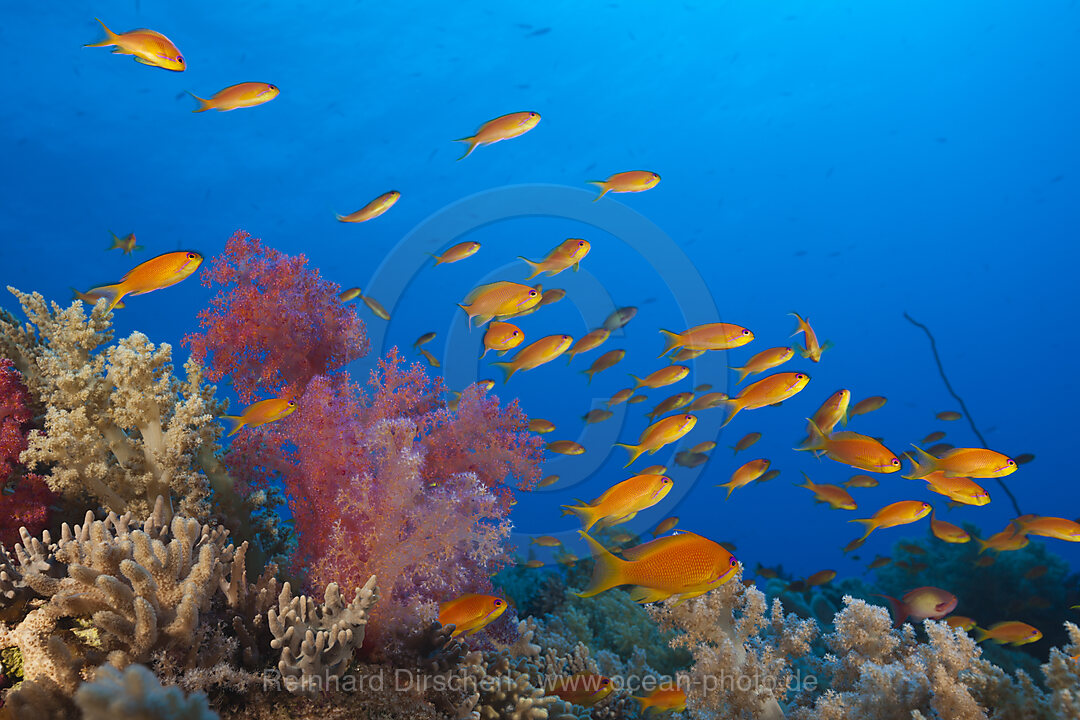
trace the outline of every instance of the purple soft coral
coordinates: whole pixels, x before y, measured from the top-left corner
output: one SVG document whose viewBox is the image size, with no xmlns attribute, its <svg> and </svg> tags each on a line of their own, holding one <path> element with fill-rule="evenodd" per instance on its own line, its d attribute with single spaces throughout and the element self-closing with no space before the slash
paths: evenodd
<svg viewBox="0 0 1080 720">
<path fill-rule="evenodd" d="M 19 461 L 20 454 L 26 449 L 28 425 L 32 419 L 29 394 L 14 363 L 5 358 L 0 358 L 0 483 L 12 489 L 12 493 L 0 493 L 0 542 L 10 546 L 19 541 L 19 527 L 25 527 L 34 536 L 47 526 L 50 506 L 56 501 L 56 496 L 50 491 L 41 477 L 24 473 Z"/>
</svg>

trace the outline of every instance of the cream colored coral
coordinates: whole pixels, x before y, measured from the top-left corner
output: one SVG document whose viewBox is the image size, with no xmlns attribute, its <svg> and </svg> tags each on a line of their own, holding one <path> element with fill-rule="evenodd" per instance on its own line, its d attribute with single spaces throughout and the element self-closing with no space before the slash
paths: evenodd
<svg viewBox="0 0 1080 720">
<path fill-rule="evenodd" d="M 205 695 L 196 693 L 187 698 L 178 687 L 163 687 L 151 671 L 143 665 L 132 665 L 122 672 L 110 666 L 104 666 L 97 671 L 93 681 L 82 685 L 74 695 L 75 703 L 83 713 L 83 720 L 202 720 L 216 720 L 219 716 L 210 709 Z"/>
</svg>

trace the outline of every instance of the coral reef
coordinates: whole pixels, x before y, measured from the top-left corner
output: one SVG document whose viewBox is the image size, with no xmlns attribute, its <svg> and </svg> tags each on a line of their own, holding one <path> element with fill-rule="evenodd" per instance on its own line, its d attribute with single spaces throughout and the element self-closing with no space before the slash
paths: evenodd
<svg viewBox="0 0 1080 720">
<path fill-rule="evenodd" d="M 120 717 L 126 720 L 218 720 L 219 716 L 209 708 L 206 697 L 198 693 L 186 698 L 181 689 L 174 687 L 163 688 L 152 672 L 143 665 L 131 665 L 122 672 L 107 664 L 98 670 L 93 681 L 80 686 L 74 697 L 75 704 L 82 712 L 83 720 L 115 720 Z"/>
<path fill-rule="evenodd" d="M 27 437 L 33 414 L 30 396 L 14 363 L 6 358 L 0 358 L 0 488 L 4 491 L 0 496 L 0 544 L 12 545 L 19 540 L 19 528 L 25 527 L 33 534 L 45 528 L 50 515 L 49 508 L 57 499 L 38 475 L 27 473 L 20 462 L 21 453 L 27 449 Z"/>
</svg>

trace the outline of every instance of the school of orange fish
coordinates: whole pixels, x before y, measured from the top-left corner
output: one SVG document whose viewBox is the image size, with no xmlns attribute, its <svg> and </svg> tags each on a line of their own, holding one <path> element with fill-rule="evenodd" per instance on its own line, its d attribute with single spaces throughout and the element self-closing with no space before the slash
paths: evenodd
<svg viewBox="0 0 1080 720">
<path fill-rule="evenodd" d="M 606 547 L 588 533 L 622 524 L 661 501 L 674 487 L 663 466 L 654 466 L 613 485 L 591 502 L 562 506 L 564 515 L 576 515 L 595 562 L 591 583 L 579 595 L 587 598 L 618 586 L 629 586 L 632 599 L 643 604 L 673 597 L 680 601 L 706 593 L 738 575 L 740 564 L 724 545 L 687 530 L 674 531 L 679 518 L 668 518 L 655 527 L 653 540 L 631 547 L 620 547 L 636 538 L 627 532 L 609 534 L 616 546 Z M 907 459 L 911 467 L 905 478 L 925 481 L 926 489 L 959 504 L 982 506 L 990 502 L 989 493 L 974 480 L 1008 476 L 1033 456 L 1010 457 L 987 448 L 957 448 L 943 442 L 945 432 L 931 432 L 913 452 L 896 455 L 879 439 L 836 427 L 882 407 L 887 399 L 876 395 L 851 405 L 851 393 L 844 388 L 831 395 L 807 421 L 805 439 L 796 448 L 859 470 L 844 486 L 814 483 L 807 475 L 799 486 L 813 493 L 815 501 L 846 512 L 858 509 L 849 489 L 878 486 L 876 475 L 898 473 Z M 510 321 L 563 298 L 565 291 L 502 280 L 472 289 L 459 305 L 472 325 L 486 326 L 481 357 L 518 350 L 510 360 L 491 363 L 504 371 L 506 382 L 517 373 L 537 369 L 566 353 L 572 359 L 597 349 L 636 315 L 635 307 L 619 308 L 600 327 L 575 340 L 567 334 L 548 335 L 523 346 L 526 333 Z M 634 443 L 617 443 L 629 452 L 627 466 L 680 440 L 696 426 L 696 412 L 725 407 L 725 426 L 743 412 L 779 405 L 804 390 L 812 378 L 801 372 L 774 372 L 748 384 L 731 397 L 704 385 L 666 397 L 647 414 L 651 423 Z M 752 330 L 730 323 L 711 323 L 676 332 L 660 329 L 665 344 L 659 357 L 672 361 L 610 397 L 606 409 L 591 410 L 583 419 L 586 424 L 607 421 L 614 405 L 646 401 L 637 390 L 666 388 L 686 378 L 691 369 L 683 363 L 710 351 L 732 351 L 756 340 Z M 970 618 L 950 615 L 958 599 L 944 588 L 919 587 L 891 601 L 895 621 L 947 618 L 952 626 L 977 632 L 978 639 L 1018 645 L 1039 640 L 1041 631 L 1020 621 L 1003 621 L 982 629 Z M 124 307 L 122 299 L 174 285 L 195 272 L 203 259 L 197 252 L 168 252 L 132 268 L 120 282 L 75 295 L 89 303 L 105 298 L 110 309 Z M 964 543 L 972 539 L 965 529 L 938 519 L 930 503 L 906 499 L 882 507 L 867 518 L 855 519 L 866 531 L 844 549 L 855 550 L 874 531 L 910 524 L 929 516 L 932 534 L 943 542 Z M 102 24 L 107 38 L 86 47 L 112 46 L 114 53 L 132 55 L 140 63 L 173 71 L 185 70 L 184 57 L 166 36 L 146 28 L 115 34 Z M 1027 515 L 1014 519 L 1004 530 L 978 541 L 982 551 L 1006 552 L 1026 546 L 1030 535 L 1080 542 L 1080 524 L 1063 518 Z M 817 364 L 827 349 L 806 319 L 792 312 L 804 343 L 762 349 L 738 368 L 737 386 L 752 376 L 771 372 L 799 355 Z M 440 622 L 455 625 L 454 635 L 477 633 L 505 612 L 507 601 L 491 595 L 463 595 L 440 606 Z M 472 135 L 456 141 L 468 144 L 462 160 L 481 147 L 517 137 L 535 128 L 541 119 L 537 112 L 516 112 L 487 121 Z M 195 112 L 249 108 L 274 100 L 281 91 L 270 83 L 247 82 L 228 87 L 201 102 Z M 526 281 L 578 267 L 592 249 L 588 241 L 570 237 L 537 261 L 521 258 L 531 269 Z M 602 676 L 577 675 L 563 679 L 550 689 L 568 701 L 590 706 L 607 696 L 613 688 Z M 281 419 L 297 408 L 294 399 L 273 397 L 248 407 L 240 416 L 224 418 L 234 425 L 231 433 Z M 637 170 L 617 173 L 596 184 L 600 194 L 645 192 L 660 183 L 658 173 Z M 780 473 L 761 457 L 739 466 L 724 485 L 728 495 L 751 483 L 769 481 Z M 375 219 L 392 208 L 401 194 L 390 190 L 350 214 L 336 216 L 340 222 L 359 223 Z M 676 688 L 662 688 L 639 700 L 644 708 L 675 710 L 685 707 L 685 696 Z M 464 261 L 482 249 L 479 242 L 461 242 L 434 256 L 436 266 Z M 675 463 L 692 468 L 706 462 L 716 443 L 704 442 L 675 454 Z M 612 350 L 599 355 L 584 372 L 589 379 L 624 360 L 625 350 Z M 340 294 L 342 303 L 361 298 L 376 316 L 388 321 L 390 315 L 378 301 L 351 287 Z M 825 569 L 788 586 L 799 590 L 831 582 L 837 572 Z M 544 536 L 532 540 L 537 546 L 562 548 L 559 560 L 571 564 L 577 560 L 556 537 Z M 553 453 L 576 455 L 587 451 L 575 441 L 555 440 L 545 446 Z M 434 368 L 440 362 L 422 346 L 435 338 L 434 331 L 421 335 L 413 345 Z M 126 255 L 139 248 L 132 233 L 122 239 L 113 234 L 113 245 Z M 762 435 L 751 431 L 734 445 L 736 455 L 754 445 Z M 554 431 L 553 422 L 534 418 L 528 427 L 539 434 Z M 941 421 L 958 421 L 960 413 L 945 410 L 936 416 Z M 885 566 L 892 560 L 878 555 L 868 569 Z M 758 566 L 760 577 L 776 577 L 776 571 Z M 542 488 L 560 479 L 554 474 L 539 481 Z M 526 567 L 542 568 L 543 561 L 528 560 Z M 489 390 L 495 381 L 483 380 Z"/>
</svg>

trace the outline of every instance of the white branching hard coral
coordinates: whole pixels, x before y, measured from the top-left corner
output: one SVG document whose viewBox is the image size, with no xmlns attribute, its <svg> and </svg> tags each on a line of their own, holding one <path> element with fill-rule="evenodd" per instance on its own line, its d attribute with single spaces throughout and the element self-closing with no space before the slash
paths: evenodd
<svg viewBox="0 0 1080 720">
<path fill-rule="evenodd" d="M 196 693 L 188 697 L 178 687 L 163 687 L 151 671 L 143 665 L 132 665 L 122 672 L 107 664 L 98 670 L 93 681 L 82 685 L 75 694 L 74 701 L 81 711 L 84 720 L 217 720 L 219 716 L 210 709 L 205 695 Z"/>
</svg>

